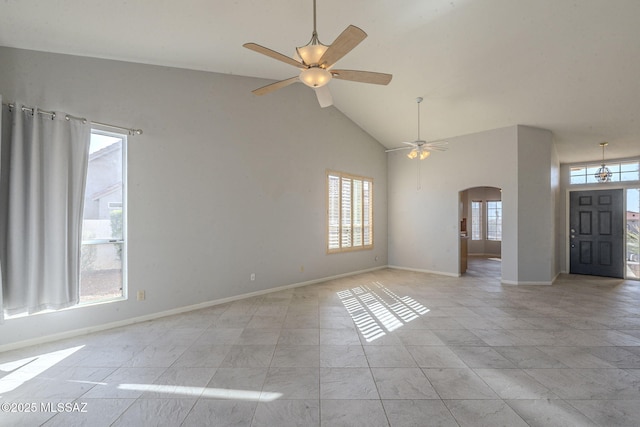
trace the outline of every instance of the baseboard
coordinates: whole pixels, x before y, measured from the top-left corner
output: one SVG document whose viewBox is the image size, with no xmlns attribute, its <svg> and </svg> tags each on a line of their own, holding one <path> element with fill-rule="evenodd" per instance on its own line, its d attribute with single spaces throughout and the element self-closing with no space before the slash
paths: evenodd
<svg viewBox="0 0 640 427">
<path fill-rule="evenodd" d="M 388 268 L 396 269 L 401 270 L 417 272 L 433 274 L 451 277 L 460 277 L 462 276 L 458 273 L 454 273 L 438 271 L 433 270 L 421 269 L 406 267 L 401 266 L 389 265 Z"/>
<path fill-rule="evenodd" d="M 518 281 L 502 280 L 501 282 L 502 284 L 511 285 L 541 285 L 545 286 L 552 285 L 561 273 L 559 272 L 550 280 L 552 281 Z"/>
<path fill-rule="evenodd" d="M 503 284 L 510 285 L 552 285 L 552 281 L 517 281 L 505 280 L 501 280 L 502 285 Z"/>
<path fill-rule="evenodd" d="M 307 286 L 328 281 L 388 268 L 388 265 L 378 267 L 345 273 L 277 287 L 205 302 L 141 316 L 108 323 L 96 326 L 81 328 L 59 333 L 12 343 L 0 345 L 0 353 L 6 351 L 18 349 L 26 347 L 79 336 L 125 326 L 144 322 L 160 318 L 188 312 L 258 296 L 290 289 Z"/>
</svg>

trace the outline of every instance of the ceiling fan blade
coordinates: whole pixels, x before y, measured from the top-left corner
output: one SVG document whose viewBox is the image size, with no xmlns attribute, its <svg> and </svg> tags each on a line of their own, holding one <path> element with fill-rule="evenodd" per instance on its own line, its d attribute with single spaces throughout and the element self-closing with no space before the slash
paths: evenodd
<svg viewBox="0 0 640 427">
<path fill-rule="evenodd" d="M 282 88 L 299 81 L 299 79 L 297 76 L 291 78 L 273 83 L 251 91 L 256 95 L 261 96 Z"/>
<path fill-rule="evenodd" d="M 438 151 L 440 152 L 447 151 L 447 149 L 446 147 L 430 146 L 423 146 L 423 150 L 424 149 L 428 151 Z"/>
<path fill-rule="evenodd" d="M 350 24 L 334 41 L 328 48 L 318 62 L 323 68 L 329 68 L 354 48 L 368 36 L 364 31 L 357 27 Z"/>
<path fill-rule="evenodd" d="M 400 147 L 398 148 L 394 148 L 385 150 L 385 152 L 391 152 L 395 151 L 404 150 L 412 149 L 414 147 Z"/>
<path fill-rule="evenodd" d="M 441 141 L 434 141 L 426 143 L 422 146 L 426 149 L 430 151 L 445 151 L 449 148 L 446 147 L 448 143 L 447 141 L 443 141 L 439 140 Z"/>
<path fill-rule="evenodd" d="M 358 82 L 385 85 L 389 84 L 392 78 L 392 74 L 379 73 L 375 72 L 351 70 L 330 70 L 333 78 Z"/>
<path fill-rule="evenodd" d="M 404 144 L 411 145 L 412 147 L 416 147 L 419 145 L 415 142 L 407 142 L 403 141 L 402 143 Z"/>
<path fill-rule="evenodd" d="M 270 49 L 262 46 L 255 43 L 246 43 L 242 46 L 244 47 L 272 58 L 296 67 L 302 69 L 309 67 L 296 60 L 285 55 Z"/>
<path fill-rule="evenodd" d="M 321 108 L 324 108 L 333 105 L 333 101 L 331 93 L 328 85 L 325 85 L 315 89 L 316 95 Z"/>
</svg>

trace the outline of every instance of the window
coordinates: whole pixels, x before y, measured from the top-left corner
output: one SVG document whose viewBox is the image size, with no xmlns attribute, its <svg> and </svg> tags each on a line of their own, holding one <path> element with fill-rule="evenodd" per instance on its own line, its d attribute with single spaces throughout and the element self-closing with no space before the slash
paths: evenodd
<svg viewBox="0 0 640 427">
<path fill-rule="evenodd" d="M 82 233 L 80 291 L 80 302 L 85 303 L 124 297 L 126 258 L 126 144 L 127 140 L 125 135 L 99 131 L 94 129 L 91 136 L 90 150 L 85 191 Z"/>
<path fill-rule="evenodd" d="M 502 217 L 502 201 L 487 201 L 487 240 L 501 241 Z"/>
<path fill-rule="evenodd" d="M 611 182 L 619 182 L 636 181 L 640 180 L 640 162 L 636 161 L 628 162 L 606 163 L 606 167 L 612 172 Z M 595 179 L 595 174 L 601 165 L 599 164 L 595 164 L 593 165 L 584 165 L 572 166 L 570 169 L 570 184 L 591 184 L 599 182 Z"/>
<path fill-rule="evenodd" d="M 331 253 L 349 250 L 368 249 L 373 248 L 373 181 L 369 178 L 354 176 L 339 172 L 327 171 L 327 252 Z"/>
<path fill-rule="evenodd" d="M 626 278 L 640 279 L 640 188 L 628 188 L 626 191 Z"/>
<path fill-rule="evenodd" d="M 482 210 L 482 201 L 472 201 L 472 210 L 471 233 L 472 240 L 482 240 L 482 217 L 483 219 Z"/>
</svg>

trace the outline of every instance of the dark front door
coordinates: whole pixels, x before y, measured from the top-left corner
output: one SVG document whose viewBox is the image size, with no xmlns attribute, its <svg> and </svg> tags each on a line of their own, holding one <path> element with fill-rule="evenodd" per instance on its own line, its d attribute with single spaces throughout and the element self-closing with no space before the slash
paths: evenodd
<svg viewBox="0 0 640 427">
<path fill-rule="evenodd" d="M 618 190 L 606 190 L 578 191 L 570 193 L 570 273 L 624 278 L 624 228 L 623 189 Z"/>
</svg>

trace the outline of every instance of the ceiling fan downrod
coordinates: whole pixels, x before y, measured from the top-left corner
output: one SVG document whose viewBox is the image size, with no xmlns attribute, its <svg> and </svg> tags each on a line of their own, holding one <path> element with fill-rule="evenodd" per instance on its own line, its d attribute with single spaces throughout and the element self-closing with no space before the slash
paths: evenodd
<svg viewBox="0 0 640 427">
<path fill-rule="evenodd" d="M 307 45 L 319 45 L 317 44 L 324 45 L 319 40 L 317 32 L 317 28 L 316 7 L 316 0 L 313 0 L 313 30 L 311 39 Z"/>
<path fill-rule="evenodd" d="M 416 100 L 418 106 L 417 113 L 418 111 L 417 130 L 417 141 L 420 141 L 420 104 L 423 100 L 423 98 L 421 97 L 417 97 Z"/>
</svg>

